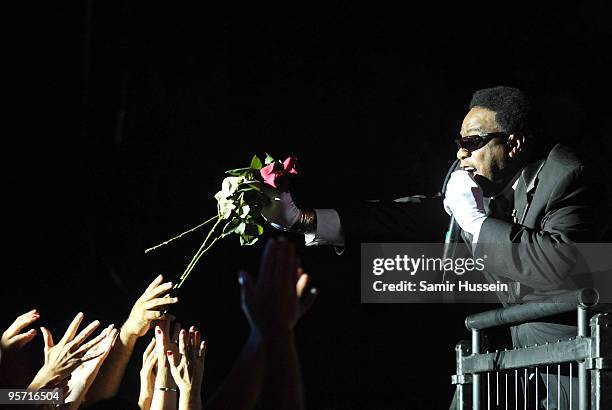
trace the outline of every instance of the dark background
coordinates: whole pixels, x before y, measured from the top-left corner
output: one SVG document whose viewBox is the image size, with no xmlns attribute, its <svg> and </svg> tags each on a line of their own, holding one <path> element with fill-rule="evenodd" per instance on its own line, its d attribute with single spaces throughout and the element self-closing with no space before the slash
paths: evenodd
<svg viewBox="0 0 612 410">
<path fill-rule="evenodd" d="M 303 175 L 295 181 L 294 196 L 299 205 L 325 207 L 344 197 L 362 199 L 436 193 L 455 152 L 454 143 L 473 90 L 494 85 L 516 85 L 529 93 L 538 112 L 539 135 L 575 145 L 606 176 L 609 151 L 610 27 L 603 5 L 575 4 L 573 8 L 533 6 L 512 10 L 500 5 L 450 7 L 436 2 L 427 8 L 362 7 L 350 2 L 327 2 L 319 6 L 308 5 L 212 7 L 201 2 L 123 2 L 90 0 L 78 3 L 23 3 L 20 9 L 7 12 L 8 67 L 3 162 L 5 169 L 5 259 L 2 289 L 2 327 L 33 306 L 43 312 L 40 322 L 59 335 L 76 312 L 83 310 L 88 318 L 121 324 L 134 301 L 157 272 L 173 279 L 183 268 L 200 241 L 198 235 L 145 258 L 143 249 L 211 216 L 216 211 L 213 197 L 226 169 L 248 165 L 252 154 L 300 157 Z M 302 249 L 303 262 L 321 292 L 318 302 L 298 327 L 299 347 L 309 408 L 445 408 L 451 396 L 450 376 L 454 370 L 454 344 L 468 335 L 463 326 L 464 315 L 492 306 L 360 305 L 358 272 L 346 257 L 337 257 L 330 248 Z M 178 312 L 184 323 L 199 323 L 208 341 L 205 394 L 213 392 L 226 375 L 247 334 L 247 324 L 240 311 L 236 270 L 242 266 L 255 273 L 262 245 L 241 249 L 234 237 L 216 246 L 189 280 Z M 125 378 L 123 394 L 136 402 L 140 359 L 138 352 Z M 40 335 L 28 350 L 39 359 L 42 349 Z"/>
</svg>

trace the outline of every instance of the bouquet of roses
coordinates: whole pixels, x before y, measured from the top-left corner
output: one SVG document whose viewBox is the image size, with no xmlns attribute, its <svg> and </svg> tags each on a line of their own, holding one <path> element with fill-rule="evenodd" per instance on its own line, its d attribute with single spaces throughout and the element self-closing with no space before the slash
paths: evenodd
<svg viewBox="0 0 612 410">
<path fill-rule="evenodd" d="M 234 169 L 226 171 L 229 176 L 223 180 L 221 190 L 214 196 L 217 201 L 217 214 L 204 222 L 160 244 L 145 250 L 146 253 L 161 247 L 192 232 L 210 223 L 214 223 L 197 251 L 183 272 L 178 282 L 173 288 L 179 289 L 192 271 L 202 256 L 219 240 L 233 234 L 239 235 L 241 246 L 253 245 L 264 232 L 263 226 L 258 222 L 265 199 L 263 191 L 267 186 L 276 189 L 286 189 L 288 182 L 288 176 L 297 174 L 296 165 L 296 158 L 290 157 L 281 162 L 267 154 L 263 164 L 260 158 L 255 155 L 252 159 L 249 167 Z"/>
</svg>

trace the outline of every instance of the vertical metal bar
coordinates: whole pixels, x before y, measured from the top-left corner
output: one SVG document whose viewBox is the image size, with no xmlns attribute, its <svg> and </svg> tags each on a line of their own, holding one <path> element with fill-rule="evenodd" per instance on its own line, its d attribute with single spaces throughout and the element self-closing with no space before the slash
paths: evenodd
<svg viewBox="0 0 612 410">
<path fill-rule="evenodd" d="M 528 396 L 528 370 L 529 369 L 525 368 L 524 375 L 524 410 L 527 410 Z"/>
<path fill-rule="evenodd" d="M 569 364 L 569 409 L 572 410 L 572 406 L 573 398 L 572 390 L 573 386 L 572 387 L 573 369 L 573 364 L 571 361 Z"/>
<path fill-rule="evenodd" d="M 496 406 L 499 406 L 499 371 L 496 371 Z"/>
<path fill-rule="evenodd" d="M 590 407 L 589 402 L 590 376 L 584 361 L 579 363 L 578 364 L 578 387 L 579 393 L 578 402 L 580 410 L 588 410 Z M 579 305 L 577 310 L 578 322 L 578 330 L 577 337 L 587 337 L 588 317 L 588 312 L 586 307 Z"/>
<path fill-rule="evenodd" d="M 515 410 L 518 410 L 518 369 L 515 369 L 514 375 L 515 377 Z"/>
<path fill-rule="evenodd" d="M 549 367 L 547 364 L 546 369 L 546 410 L 549 410 Z"/>
<path fill-rule="evenodd" d="M 468 351 L 465 341 L 461 341 L 455 348 L 456 352 L 456 373 L 458 377 L 465 378 L 463 370 L 463 359 L 465 355 Z M 457 405 L 455 410 L 468 410 L 465 407 L 465 392 L 466 388 L 465 384 L 465 380 L 459 380 L 456 389 L 456 403 Z"/>
<path fill-rule="evenodd" d="M 487 372 L 487 410 L 490 410 L 491 408 L 491 398 L 490 379 L 490 372 Z"/>
<path fill-rule="evenodd" d="M 535 408 L 538 409 L 539 409 L 539 402 L 538 377 L 538 368 L 536 365 L 535 372 Z"/>
<path fill-rule="evenodd" d="M 560 398 L 560 383 L 561 371 L 560 373 L 561 366 L 559 363 L 557 366 L 557 408 L 560 409 L 561 409 Z"/>
<path fill-rule="evenodd" d="M 480 403 L 480 381 L 481 375 L 477 374 L 473 374 L 472 385 L 472 402 L 473 410 L 481 410 Z M 478 330 L 473 329 L 471 334 L 472 338 L 472 355 L 480 354 L 480 335 Z"/>
<path fill-rule="evenodd" d="M 508 410 L 508 374 L 506 371 L 505 374 L 505 410 Z"/>
</svg>

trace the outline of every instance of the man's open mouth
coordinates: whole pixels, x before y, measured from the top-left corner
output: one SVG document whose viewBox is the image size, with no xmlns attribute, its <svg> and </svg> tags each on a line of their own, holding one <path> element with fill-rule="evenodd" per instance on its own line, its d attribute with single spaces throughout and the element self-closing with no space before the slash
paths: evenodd
<svg viewBox="0 0 612 410">
<path fill-rule="evenodd" d="M 476 175 L 477 169 L 473 167 L 467 166 L 461 168 L 469 173 L 471 177 L 474 177 Z"/>
</svg>

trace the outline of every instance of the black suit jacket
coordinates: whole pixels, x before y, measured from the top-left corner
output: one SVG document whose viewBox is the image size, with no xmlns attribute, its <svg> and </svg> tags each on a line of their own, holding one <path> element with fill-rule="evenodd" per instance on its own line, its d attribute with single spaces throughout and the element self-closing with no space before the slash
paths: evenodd
<svg viewBox="0 0 612 410">
<path fill-rule="evenodd" d="M 594 182 L 593 176 L 571 149 L 557 144 L 546 155 L 527 164 L 521 173 L 514 193 L 515 223 L 489 217 L 483 223 L 475 253 L 488 253 L 496 256 L 488 259 L 487 270 L 490 281 L 500 279 L 504 282 L 518 282 L 522 285 L 510 299 L 513 303 L 547 296 L 565 289 L 574 289 L 579 286 L 569 275 L 576 269 L 572 265 L 572 253 L 565 248 L 557 249 L 554 245 L 601 241 L 602 213 L 598 213 L 601 201 L 597 194 L 601 190 Z M 369 242 L 442 242 L 448 226 L 448 217 L 443 208 L 443 196 L 439 194 L 432 197 L 415 196 L 393 201 L 357 203 L 338 208 L 348 247 L 359 248 L 350 243 Z M 546 266 L 540 262 L 545 259 L 549 262 Z"/>
<path fill-rule="evenodd" d="M 599 242 L 601 238 L 601 216 L 597 218 L 599 203 L 592 177 L 584 165 L 570 149 L 557 144 L 545 158 L 528 164 L 521 174 L 514 195 L 516 222 L 509 222 L 494 218 L 487 218 L 482 226 L 474 254 L 491 254 L 495 257 L 488 260 L 486 269 L 491 278 L 501 278 L 520 283 L 519 293 L 511 300 L 515 302 L 545 297 L 555 292 L 589 285 L 587 276 L 571 276 L 585 271 L 581 268 L 580 257 L 571 244 L 583 242 Z"/>
<path fill-rule="evenodd" d="M 476 252 L 486 252 L 492 249 L 496 257 L 489 261 L 487 268 L 491 274 L 520 282 L 524 285 L 540 291 L 560 288 L 565 280 L 568 273 L 564 254 L 557 254 L 547 270 L 538 269 L 538 261 L 545 252 L 551 252 L 553 245 L 600 241 L 602 221 L 598 211 L 597 187 L 592 184 L 592 177 L 579 158 L 567 147 L 556 144 L 545 157 L 531 162 L 524 167 L 514 193 L 514 207 L 516 211 L 517 222 L 513 223 L 490 217 L 485 220 L 481 229 Z M 442 242 L 448 226 L 448 217 L 443 207 L 443 196 L 439 194 L 432 197 L 414 196 L 391 201 L 353 203 L 338 209 L 347 244 L 365 242 L 406 242 L 433 243 Z M 524 247 L 510 246 L 524 243 Z"/>
<path fill-rule="evenodd" d="M 521 286 L 512 297 L 516 302 L 541 298 L 560 291 L 579 287 L 571 273 L 575 258 L 567 248 L 554 245 L 601 241 L 601 228 L 605 226 L 602 198 L 598 194 L 603 191 L 580 159 L 567 147 L 556 145 L 547 155 L 526 165 L 521 174 L 514 193 L 515 222 L 488 217 L 482 225 L 474 253 L 491 253 L 496 256 L 489 259 L 486 267 L 489 280 L 501 279 L 506 282 L 520 282 Z M 348 248 L 352 242 L 442 242 L 449 223 L 442 204 L 443 196 L 439 195 L 430 198 L 416 196 L 397 201 L 352 204 L 338 209 Z M 519 347 L 567 339 L 576 335 L 576 327 L 566 325 L 567 317 L 550 318 L 553 323 L 533 322 L 511 327 L 513 345 Z M 570 380 L 563 376 L 560 382 L 566 407 Z M 551 397 L 556 397 L 556 383 L 552 384 Z M 569 319 L 575 325 L 575 312 Z M 542 260 L 549 263 L 543 267 Z"/>
</svg>

